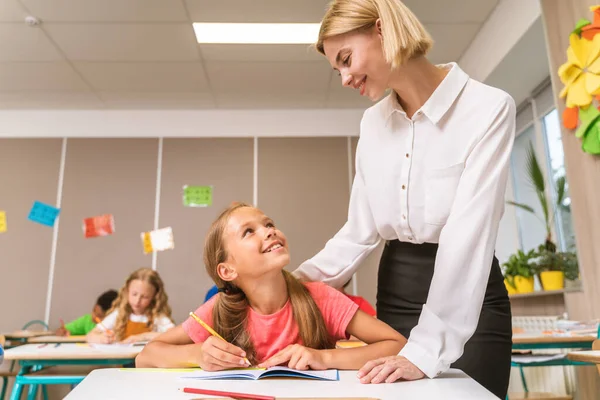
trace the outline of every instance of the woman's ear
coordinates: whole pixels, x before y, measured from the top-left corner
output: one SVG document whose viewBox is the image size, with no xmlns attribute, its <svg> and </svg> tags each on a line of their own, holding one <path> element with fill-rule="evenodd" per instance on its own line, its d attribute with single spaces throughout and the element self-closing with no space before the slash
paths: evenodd
<svg viewBox="0 0 600 400">
<path fill-rule="evenodd" d="M 237 273 L 234 268 L 230 265 L 226 263 L 220 263 L 217 267 L 217 273 L 222 280 L 228 282 L 230 282 L 237 278 Z"/>
</svg>

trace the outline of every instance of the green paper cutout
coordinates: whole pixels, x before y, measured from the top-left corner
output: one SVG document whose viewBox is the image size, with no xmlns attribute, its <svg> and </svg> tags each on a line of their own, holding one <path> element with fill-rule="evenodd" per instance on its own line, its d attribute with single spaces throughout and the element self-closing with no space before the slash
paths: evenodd
<svg viewBox="0 0 600 400">
<path fill-rule="evenodd" d="M 587 133 L 582 142 L 582 149 L 586 152 L 590 154 L 600 154 L 600 129 L 597 119 L 595 124 L 591 126 Z"/>
<path fill-rule="evenodd" d="M 586 26 L 591 24 L 592 23 L 588 20 L 584 18 L 581 18 L 576 24 L 576 26 L 572 33 L 579 35 L 581 34 L 582 28 Z"/>
<path fill-rule="evenodd" d="M 184 206 L 189 207 L 206 207 L 212 205 L 212 186 L 187 186 L 187 185 L 182 188 L 184 189 L 183 202 Z"/>
<path fill-rule="evenodd" d="M 579 138 L 584 137 L 586 133 L 594 123 L 600 116 L 600 111 L 595 107 L 591 104 L 586 109 L 582 108 L 579 109 L 579 118 L 581 121 L 581 123 L 575 134 Z"/>
</svg>

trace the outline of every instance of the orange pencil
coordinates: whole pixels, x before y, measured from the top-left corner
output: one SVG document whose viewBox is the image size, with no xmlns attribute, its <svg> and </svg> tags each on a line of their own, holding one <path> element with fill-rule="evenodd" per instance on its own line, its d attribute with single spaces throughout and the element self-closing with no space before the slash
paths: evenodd
<svg viewBox="0 0 600 400">
<path fill-rule="evenodd" d="M 99 325 L 105 329 L 106 333 L 110 334 L 108 335 L 113 335 L 113 334 L 112 330 L 109 329 L 104 326 L 101 321 L 98 317 L 94 317 L 94 321 Z"/>
<path fill-rule="evenodd" d="M 189 315 L 204 328 L 213 336 L 214 336 L 224 341 L 226 340 L 215 331 L 207 324 L 198 317 L 194 312 L 190 312 Z M 247 358 L 244 358 L 245 362 L 249 365 L 251 365 L 251 364 Z"/>
</svg>

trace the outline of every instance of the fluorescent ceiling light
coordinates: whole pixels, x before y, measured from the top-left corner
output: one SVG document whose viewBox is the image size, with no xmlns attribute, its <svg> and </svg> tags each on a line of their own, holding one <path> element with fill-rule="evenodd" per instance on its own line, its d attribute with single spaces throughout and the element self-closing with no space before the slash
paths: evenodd
<svg viewBox="0 0 600 400">
<path fill-rule="evenodd" d="M 311 44 L 316 42 L 320 25 L 319 23 L 194 23 L 193 25 L 198 43 L 239 44 Z"/>
</svg>

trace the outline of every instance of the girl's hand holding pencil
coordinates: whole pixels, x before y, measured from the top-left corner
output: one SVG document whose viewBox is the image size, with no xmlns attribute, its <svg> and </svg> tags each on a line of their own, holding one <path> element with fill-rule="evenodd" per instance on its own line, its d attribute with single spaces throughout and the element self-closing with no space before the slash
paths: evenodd
<svg viewBox="0 0 600 400">
<path fill-rule="evenodd" d="M 198 345 L 200 351 L 197 357 L 198 364 L 203 370 L 210 371 L 216 371 L 237 368 L 248 367 L 251 365 L 244 360 L 245 352 L 240 348 L 214 336 L 211 336 L 199 346 Z"/>
<path fill-rule="evenodd" d="M 110 344 L 115 342 L 115 338 L 114 334 L 112 330 L 108 329 L 104 326 L 99 318 L 94 317 L 94 321 L 96 322 L 97 326 L 102 328 L 102 334 L 96 334 L 92 336 L 88 335 L 88 342 L 102 344 Z"/>
<path fill-rule="evenodd" d="M 245 353 L 242 349 L 226 341 L 208 325 L 192 312 L 189 315 L 212 335 L 200 346 L 200 353 L 197 358 L 199 366 L 206 371 L 214 371 L 244 367 L 249 367 L 250 365 Z"/>
</svg>

